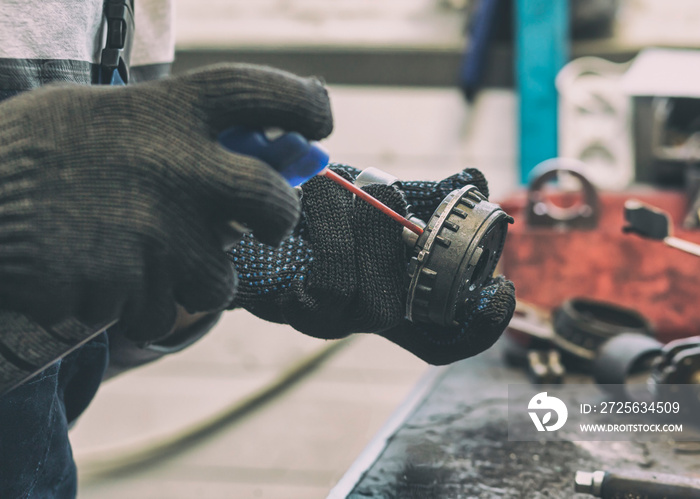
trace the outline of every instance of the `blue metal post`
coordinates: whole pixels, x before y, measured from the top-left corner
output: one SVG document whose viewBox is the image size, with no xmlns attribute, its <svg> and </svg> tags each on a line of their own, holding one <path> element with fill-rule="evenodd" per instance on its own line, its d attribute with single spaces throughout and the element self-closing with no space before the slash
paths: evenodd
<svg viewBox="0 0 700 499">
<path fill-rule="evenodd" d="M 569 0 L 515 0 L 516 64 L 516 83 L 519 96 L 520 174 L 521 182 L 526 183 L 532 169 L 540 162 L 557 156 L 557 94 L 555 86 L 555 78 L 559 70 L 568 62 L 569 36 Z"/>
</svg>

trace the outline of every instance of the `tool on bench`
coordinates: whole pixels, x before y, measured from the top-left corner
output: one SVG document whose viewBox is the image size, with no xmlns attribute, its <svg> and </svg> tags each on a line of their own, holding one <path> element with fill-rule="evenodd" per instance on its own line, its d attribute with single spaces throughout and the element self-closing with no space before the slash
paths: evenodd
<svg viewBox="0 0 700 499">
<path fill-rule="evenodd" d="M 652 378 L 655 384 L 700 384 L 700 335 L 670 342 L 663 347 L 660 355 L 653 367 Z"/>
<path fill-rule="evenodd" d="M 542 383 L 544 379 L 560 379 L 564 373 L 560 373 L 561 365 L 578 370 L 590 370 L 592 363 L 599 357 L 601 347 L 610 339 L 624 333 L 633 333 L 645 337 L 650 337 L 652 333 L 649 323 L 636 311 L 605 302 L 580 298 L 573 298 L 566 301 L 551 314 L 551 318 L 542 311 L 523 302 L 518 302 L 515 314 L 506 331 L 507 336 L 511 341 L 507 353 L 512 361 L 514 355 L 526 356 L 528 373 L 532 374 L 543 373 L 534 377 L 535 382 Z M 561 353 L 562 357 L 548 355 L 530 356 L 528 350 L 548 351 L 553 349 Z M 520 351 L 515 347 L 512 343 L 519 345 Z M 549 367 L 544 371 L 542 364 Z"/>
<path fill-rule="evenodd" d="M 679 385 L 700 385 L 700 335 L 670 342 L 664 346 L 652 366 L 651 374 L 648 382 L 649 388 L 655 399 L 664 402 L 677 400 L 679 396 Z M 684 390 L 684 410 L 694 424 L 699 424 L 700 406 L 700 389 L 695 390 Z"/>
<path fill-rule="evenodd" d="M 605 391 L 625 401 L 638 402 L 673 402 L 683 398 L 683 410 L 690 424 L 698 424 L 697 416 L 700 411 L 700 390 L 690 389 L 690 385 L 700 385 L 700 336 L 692 337 L 673 341 L 665 345 L 649 336 L 636 333 L 624 333 L 608 340 L 601 347 L 592 369 L 596 383 Z"/>
<path fill-rule="evenodd" d="M 601 389 L 624 400 L 635 401 L 668 401 L 679 395 L 674 390 L 677 385 L 700 385 L 700 336 L 676 340 L 665 345 L 654 338 L 651 326 L 646 319 L 634 310 L 592 300 L 577 298 L 566 301 L 553 312 L 551 320 L 543 311 L 523 302 L 518 302 L 515 313 L 506 330 L 506 360 L 511 364 L 525 367 L 533 384 L 562 383 L 566 369 L 590 372 Z M 697 415 L 700 410 L 700 392 L 688 390 L 685 398 L 689 413 Z"/>
<path fill-rule="evenodd" d="M 602 345 L 598 355 L 594 361 L 592 371 L 596 382 L 602 390 L 609 393 L 622 400 L 651 402 L 653 398 L 646 382 L 652 366 L 662 350 L 664 345 L 651 336 L 629 332 L 619 335 L 610 339 Z"/>
<path fill-rule="evenodd" d="M 660 403 L 683 401 L 683 419 L 692 425 L 697 425 L 700 411 L 700 389 L 691 387 L 700 384 L 700 336 L 671 341 L 665 345 L 649 336 L 635 333 L 625 333 L 610 339 L 601 346 L 599 353 L 593 364 L 592 370 L 596 382 L 602 390 L 624 401 L 649 403 L 655 401 Z"/>
<path fill-rule="evenodd" d="M 673 236 L 671 228 L 672 226 L 670 216 L 664 211 L 634 199 L 631 199 L 625 202 L 624 209 L 625 219 L 629 224 L 622 229 L 627 233 L 634 233 L 643 237 L 663 241 L 666 245 L 696 256 L 700 256 L 700 245 Z"/>
<path fill-rule="evenodd" d="M 282 174 L 293 187 L 319 174 L 328 177 L 404 226 L 403 239 L 413 252 L 408 269 L 410 281 L 405 315 L 411 320 L 446 326 L 456 325 L 467 302 L 478 294 L 482 286 L 492 275 L 501 253 L 507 232 L 507 225 L 513 221 L 498 205 L 491 203 L 472 185 L 453 191 L 441 203 L 427 223 L 411 216 L 404 217 L 367 193 L 360 187 L 373 183 L 394 184 L 398 179 L 376 169 L 367 169 L 360 174 L 354 184 L 327 168 L 329 156 L 316 142 L 308 142 L 301 134 L 274 129 L 262 131 L 235 127 L 220 133 L 219 142 L 230 151 L 260 159 Z M 39 325 L 28 318 L 11 312 L 5 312 L 6 322 L 19 325 L 3 337 L 0 346 L 0 395 L 14 388 L 58 359 L 96 336 L 108 327 L 116 323 L 117 319 L 99 324 L 85 324 L 74 318 L 50 325 Z M 41 339 L 30 344 L 25 340 L 29 337 Z M 246 229 L 236 224 L 235 228 L 240 232 Z"/>
<path fill-rule="evenodd" d="M 554 349 L 548 350 L 529 350 L 527 354 L 528 372 L 528 376 L 534 384 L 560 384 L 564 382 L 565 369 L 562 364 L 560 351 Z"/>
<path fill-rule="evenodd" d="M 633 498 L 646 499 L 700 499 L 700 479 L 671 474 L 631 472 L 621 473 L 602 471 L 587 472 L 583 471 L 577 471 L 574 480 L 574 490 L 578 493 L 585 493 L 601 499 Z"/>
<path fill-rule="evenodd" d="M 556 348 L 556 335 L 546 314 L 537 308 L 522 302 L 517 302 L 515 312 L 506 330 L 506 347 L 504 351 L 507 360 L 510 364 L 523 367 L 526 371 L 531 382 L 535 384 L 557 384 L 562 383 L 566 370 L 562 362 L 560 350 Z"/>
</svg>

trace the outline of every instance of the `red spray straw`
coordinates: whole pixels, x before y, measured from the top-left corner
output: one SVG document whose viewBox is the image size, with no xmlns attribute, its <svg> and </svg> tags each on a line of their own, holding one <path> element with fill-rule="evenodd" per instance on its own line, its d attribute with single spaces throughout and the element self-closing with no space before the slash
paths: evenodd
<svg viewBox="0 0 700 499">
<path fill-rule="evenodd" d="M 323 175 L 332 180 L 390 217 L 411 231 L 418 235 L 423 234 L 423 229 L 414 223 L 410 221 L 386 205 L 333 171 L 326 168 L 318 174 Z"/>
</svg>

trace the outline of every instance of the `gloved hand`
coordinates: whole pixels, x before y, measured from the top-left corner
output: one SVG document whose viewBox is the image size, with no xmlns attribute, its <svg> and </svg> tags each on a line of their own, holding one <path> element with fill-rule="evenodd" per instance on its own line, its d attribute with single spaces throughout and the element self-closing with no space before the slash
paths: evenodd
<svg viewBox="0 0 700 499">
<path fill-rule="evenodd" d="M 219 131 L 234 125 L 254 128 L 275 126 L 300 133 L 309 139 L 322 139 L 332 131 L 332 119 L 326 91 L 319 82 L 269 68 L 246 65 L 220 65 L 163 80 L 126 87 L 47 86 L 0 103 L 0 309 L 21 312 L 45 327 L 74 318 L 88 325 L 119 317 L 126 335 L 139 343 L 156 340 L 169 332 L 174 324 L 176 302 L 190 312 L 221 310 L 232 301 L 236 287 L 235 271 L 222 250 L 233 233 L 227 222 L 234 221 L 250 227 L 259 240 L 274 246 L 284 239 L 298 221 L 300 209 L 297 194 L 278 173 L 260 160 L 227 152 L 216 142 Z"/>
<path fill-rule="evenodd" d="M 405 319 L 406 300 L 408 283 L 407 266 L 409 256 L 401 236 L 403 227 L 364 202 L 353 199 L 353 195 L 325 177 L 316 177 L 302 185 L 303 219 L 294 234 L 278 249 L 271 248 L 251 237 L 244 238 L 230 253 L 241 281 L 234 304 L 245 308 L 263 319 L 285 323 L 304 333 L 321 338 L 339 338 L 355 332 L 377 333 L 432 364 L 444 364 L 475 355 L 491 346 L 501 334 L 512 316 L 515 304 L 513 284 L 500 276 L 491 280 L 466 312 L 460 327 L 449 328 L 411 323 Z M 447 194 L 468 184 L 475 184 L 483 194 L 488 196 L 488 186 L 479 170 L 469 169 L 439 182 L 403 182 L 401 191 L 392 186 L 374 184 L 364 187 L 367 191 L 401 214 L 405 214 L 409 203 L 414 214 L 426 222 Z M 360 171 L 341 165 L 333 165 L 333 170 L 353 181 Z"/>
</svg>

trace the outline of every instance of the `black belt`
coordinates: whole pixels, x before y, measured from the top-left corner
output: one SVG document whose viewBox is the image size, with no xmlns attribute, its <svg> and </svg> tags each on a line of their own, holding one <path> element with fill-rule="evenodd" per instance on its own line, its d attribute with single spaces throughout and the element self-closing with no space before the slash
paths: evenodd
<svg viewBox="0 0 700 499">
<path fill-rule="evenodd" d="M 126 84 L 129 80 L 129 67 L 135 27 L 134 14 L 134 0 L 105 0 L 104 11 L 107 27 L 106 44 L 101 53 L 99 84 Z"/>
</svg>

